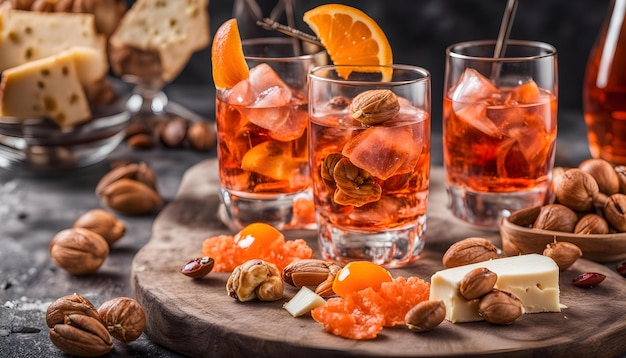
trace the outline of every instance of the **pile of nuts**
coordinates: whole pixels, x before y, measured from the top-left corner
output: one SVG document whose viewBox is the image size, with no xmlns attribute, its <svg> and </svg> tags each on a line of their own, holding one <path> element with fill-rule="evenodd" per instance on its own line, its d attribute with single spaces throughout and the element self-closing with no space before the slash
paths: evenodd
<svg viewBox="0 0 626 358">
<path fill-rule="evenodd" d="M 539 214 L 532 226 L 532 228 L 580 234 L 606 234 L 614 232 L 626 232 L 626 167 L 615 167 L 607 161 L 600 159 L 587 159 L 574 168 L 564 168 L 558 167 L 553 170 L 553 179 L 554 203 L 542 206 Z"/>
<path fill-rule="evenodd" d="M 128 129 L 126 137 L 128 146 L 133 149 L 139 149 L 146 150 L 151 149 L 159 144 L 167 148 L 179 148 L 188 147 L 199 152 L 206 152 L 215 147 L 217 137 L 215 131 L 209 122 L 198 122 L 190 121 L 180 117 L 175 117 L 168 120 L 158 121 L 153 125 L 148 125 L 141 122 L 132 123 Z"/>
<path fill-rule="evenodd" d="M 77 293 L 59 298 L 48 307 L 46 314 L 46 324 L 50 328 L 49 336 L 54 345 L 68 354 L 86 357 L 93 357 L 103 355 L 111 351 L 114 347 L 111 337 L 126 343 L 136 340 L 143 333 L 145 326 L 145 313 L 142 307 L 136 300 L 126 297 L 118 297 L 105 302 L 97 309 L 87 298 Z"/>
<path fill-rule="evenodd" d="M 57 233 L 50 242 L 49 249 L 52 261 L 61 268 L 75 275 L 84 275 L 96 272 L 108 256 L 109 252 L 109 247 L 124 235 L 126 229 L 124 223 L 111 213 L 101 209 L 93 209 L 80 216 L 74 223 L 72 228 L 65 229 Z"/>
<path fill-rule="evenodd" d="M 96 196 L 99 197 L 103 205 L 117 212 L 128 215 L 145 215 L 153 213 L 163 205 L 164 201 L 158 192 L 157 187 L 157 179 L 153 170 L 145 163 L 125 163 L 115 167 L 101 178 L 95 189 Z"/>
</svg>

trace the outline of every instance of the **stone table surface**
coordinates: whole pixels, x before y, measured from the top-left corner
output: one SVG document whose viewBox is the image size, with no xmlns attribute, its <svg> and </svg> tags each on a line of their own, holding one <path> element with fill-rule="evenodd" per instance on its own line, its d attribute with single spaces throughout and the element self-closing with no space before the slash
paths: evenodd
<svg viewBox="0 0 626 358">
<path fill-rule="evenodd" d="M 0 170 L 0 357 L 67 357 L 50 342 L 45 321 L 45 311 L 51 302 L 64 295 L 79 293 L 87 297 L 96 307 L 108 299 L 131 295 L 130 278 L 131 263 L 135 254 L 151 237 L 152 222 L 156 216 L 120 216 L 127 226 L 126 235 L 112 247 L 109 256 L 97 273 L 86 276 L 74 276 L 58 268 L 49 258 L 48 245 L 55 233 L 71 226 L 77 217 L 88 210 L 102 207 L 94 193 L 97 182 L 108 170 L 111 162 L 120 159 L 145 162 L 153 168 L 158 177 L 158 189 L 166 201 L 174 198 L 185 170 L 205 159 L 216 155 L 215 151 L 200 153 L 185 149 L 169 149 L 159 148 L 147 151 L 132 151 L 122 144 L 107 160 L 89 167 L 60 174 L 45 176 Z M 573 111 L 561 116 L 560 123 L 568 123 L 560 128 L 556 164 L 572 166 L 589 156 L 584 131 L 584 123 L 579 112 Z M 144 333 L 138 340 L 127 345 L 117 342 L 114 350 L 107 357 L 174 357 L 179 355 L 151 342 Z M 194 109 L 212 119 L 210 101 L 202 100 L 194 88 L 190 93 L 182 90 L 175 93 L 182 104 Z M 433 165 L 442 165 L 440 128 L 433 128 Z"/>
</svg>

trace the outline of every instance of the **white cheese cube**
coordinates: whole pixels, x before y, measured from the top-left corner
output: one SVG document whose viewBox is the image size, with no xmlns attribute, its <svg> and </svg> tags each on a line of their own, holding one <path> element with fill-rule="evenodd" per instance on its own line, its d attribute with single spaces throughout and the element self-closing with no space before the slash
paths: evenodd
<svg viewBox="0 0 626 358">
<path fill-rule="evenodd" d="M 88 75 L 81 78 L 88 83 L 104 78 L 108 70 L 108 61 L 106 53 L 106 38 L 102 35 L 96 33 L 93 14 L 78 13 L 22 11 L 11 9 L 7 1 L 0 6 L 0 72 L 12 67 L 18 66 L 27 62 L 55 55 L 76 46 L 90 48 L 93 54 L 88 56 L 93 63 L 89 67 Z"/>
<path fill-rule="evenodd" d="M 33 61 L 5 70 L 2 74 L 2 79 L 0 83 L 0 115 L 22 118 L 44 117 L 52 119 L 63 128 L 68 128 L 91 118 L 91 113 L 87 99 L 79 78 L 76 63 L 76 52 L 69 50 L 56 55 Z"/>
<path fill-rule="evenodd" d="M 324 305 L 326 302 L 323 298 L 305 286 L 298 291 L 298 292 L 290 301 L 286 302 L 283 306 L 292 316 L 297 317 L 302 315 L 312 310 L 313 309 Z"/>
<path fill-rule="evenodd" d="M 130 46 L 141 50 L 158 51 L 162 69 L 162 79 L 167 82 L 172 80 L 181 72 L 194 52 L 208 46 L 209 42 L 208 0 L 189 0 L 185 1 L 169 0 L 137 0 L 126 13 L 117 29 L 110 38 L 111 45 L 115 47 Z"/>
<path fill-rule="evenodd" d="M 528 254 L 492 260 L 444 270 L 436 272 L 431 278 L 430 300 L 443 300 L 446 306 L 446 319 L 452 322 L 466 322 L 483 320 L 478 313 L 478 299 L 468 300 L 461 296 L 459 292 L 459 285 L 464 276 L 470 271 L 476 268 L 485 267 L 498 275 L 495 287 L 515 294 L 522 302 L 525 313 L 548 312 L 560 312 L 559 291 L 559 268 L 551 258 L 536 254 Z"/>
</svg>

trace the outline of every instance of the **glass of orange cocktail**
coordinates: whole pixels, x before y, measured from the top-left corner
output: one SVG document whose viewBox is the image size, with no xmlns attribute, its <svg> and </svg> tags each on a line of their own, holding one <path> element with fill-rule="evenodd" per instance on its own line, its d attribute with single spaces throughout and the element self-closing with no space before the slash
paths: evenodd
<svg viewBox="0 0 626 358">
<path fill-rule="evenodd" d="M 324 258 L 343 263 L 356 260 L 365 260 L 389 267 L 400 266 L 413 261 L 423 250 L 429 179 L 430 147 L 430 74 L 422 68 L 405 65 L 381 66 L 323 66 L 313 69 L 310 75 L 309 106 L 310 119 L 309 136 L 310 161 L 319 234 L 320 249 Z"/>
<path fill-rule="evenodd" d="M 216 112 L 220 190 L 223 206 L 221 213 L 222 220 L 233 229 L 240 228 L 254 222 L 264 222 L 282 229 L 314 226 L 314 217 L 294 213 L 294 203 L 305 212 L 312 204 L 308 159 L 307 130 L 308 123 L 307 74 L 314 65 L 322 63 L 326 57 L 325 53 L 303 54 L 300 43 L 290 38 L 259 38 L 242 41 L 242 48 L 249 71 L 249 77 L 238 82 L 231 88 L 217 89 Z"/>
<path fill-rule="evenodd" d="M 509 40 L 503 57 L 493 58 L 495 41 L 476 41 L 457 44 L 447 47 L 444 90 L 443 125 L 444 162 L 449 205 L 454 215 L 472 224 L 487 228 L 497 229 L 502 218 L 519 209 L 543 204 L 549 200 L 549 190 L 555 155 L 555 144 L 557 133 L 557 52 L 553 46 L 539 42 Z"/>
</svg>

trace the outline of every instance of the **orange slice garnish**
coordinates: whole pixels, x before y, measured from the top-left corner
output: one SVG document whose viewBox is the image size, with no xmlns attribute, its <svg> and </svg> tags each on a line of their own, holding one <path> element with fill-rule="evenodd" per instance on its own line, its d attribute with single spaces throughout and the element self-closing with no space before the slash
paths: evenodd
<svg viewBox="0 0 626 358">
<path fill-rule="evenodd" d="M 305 12 L 303 19 L 319 38 L 326 49 L 334 65 L 389 65 L 393 63 L 392 51 L 388 39 L 378 24 L 366 14 L 360 10 L 349 6 L 338 4 L 326 4 Z M 346 80 L 353 70 L 348 67 L 340 69 L 337 73 Z M 383 71 L 383 81 L 391 80 L 392 69 L 388 68 Z M 369 69 L 365 68 L 366 72 L 377 72 L 378 70 L 373 68 Z"/>
<path fill-rule="evenodd" d="M 233 87 L 241 81 L 249 78 L 249 69 L 245 60 L 239 31 L 236 19 L 233 18 L 228 20 L 221 25 L 215 33 L 212 45 L 212 73 L 215 86 L 218 89 L 228 89 Z"/>
</svg>

